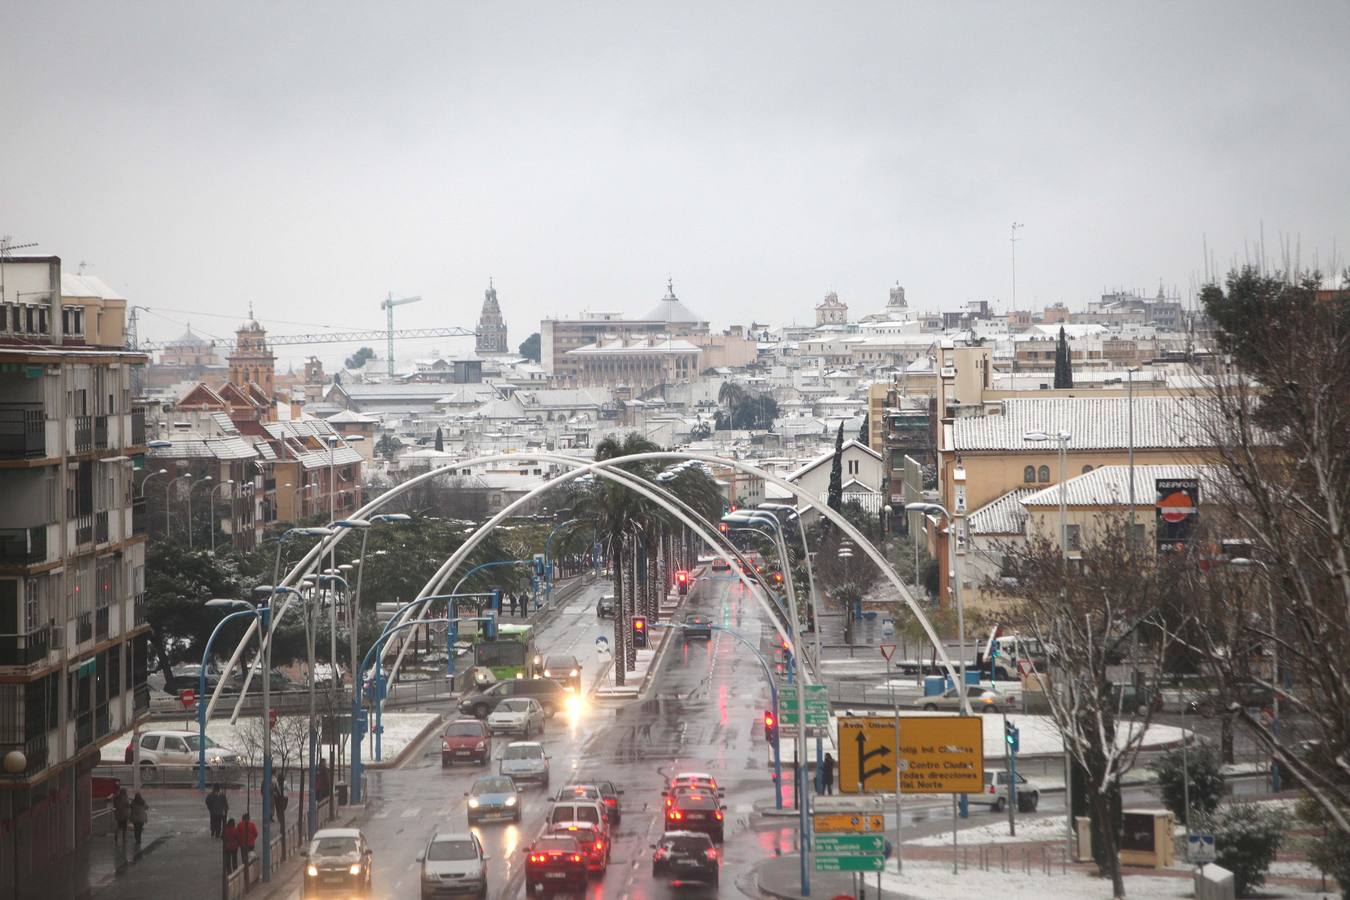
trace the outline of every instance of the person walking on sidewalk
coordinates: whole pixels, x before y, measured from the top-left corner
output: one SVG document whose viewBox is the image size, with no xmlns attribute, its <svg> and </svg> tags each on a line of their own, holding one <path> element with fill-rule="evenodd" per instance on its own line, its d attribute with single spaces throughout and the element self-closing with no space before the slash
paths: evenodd
<svg viewBox="0 0 1350 900">
<path fill-rule="evenodd" d="M 827 752 L 824 756 L 822 764 L 822 769 L 823 775 L 822 782 L 823 792 L 832 796 L 834 783 L 835 761 L 831 753 Z"/>
<path fill-rule="evenodd" d="M 134 832 L 135 843 L 138 849 L 142 842 L 142 832 L 148 821 L 148 805 L 138 791 L 131 802 L 130 811 L 130 819 Z"/>
<path fill-rule="evenodd" d="M 241 860 L 244 867 L 244 877 L 246 886 L 248 882 L 248 870 L 250 858 L 254 851 L 258 835 L 257 825 L 251 821 L 249 813 L 245 812 L 236 828 L 236 836 Z"/>
<path fill-rule="evenodd" d="M 130 819 L 131 805 L 126 788 L 120 788 L 114 800 L 113 807 L 116 828 L 114 834 L 115 843 L 120 842 L 125 848 L 127 835 L 127 827 Z"/>
<path fill-rule="evenodd" d="M 238 828 L 234 819 L 230 817 L 222 827 L 222 845 L 224 856 L 224 865 L 226 872 L 232 874 L 238 866 L 238 852 L 239 848 L 238 833 Z"/>
<path fill-rule="evenodd" d="M 224 797 L 219 784 L 213 786 L 212 791 L 205 797 L 205 803 L 210 819 L 210 831 L 213 838 L 222 838 L 222 830 L 225 819 Z"/>
</svg>

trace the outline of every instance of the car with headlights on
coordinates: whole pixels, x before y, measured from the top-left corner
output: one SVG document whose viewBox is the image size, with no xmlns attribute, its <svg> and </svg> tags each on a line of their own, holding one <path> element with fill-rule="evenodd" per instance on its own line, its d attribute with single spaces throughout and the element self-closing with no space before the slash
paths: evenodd
<svg viewBox="0 0 1350 900">
<path fill-rule="evenodd" d="M 545 723 L 545 715 L 542 707 L 535 699 L 522 697 L 506 699 L 500 702 L 487 718 L 488 727 L 494 735 L 508 733 L 518 734 L 527 739 L 533 735 L 544 731 Z"/>
<path fill-rule="evenodd" d="M 470 896 L 485 900 L 488 892 L 487 860 L 491 858 L 485 854 L 477 836 L 471 833 L 435 833 L 417 858 L 421 865 L 421 899 L 426 900 Z"/>
<path fill-rule="evenodd" d="M 370 894 L 373 853 L 363 832 L 354 828 L 327 828 L 316 831 L 313 838 L 300 852 L 306 861 L 302 891 L 302 897 L 316 897 L 328 895 L 350 896 L 354 894 L 366 896 Z"/>
<path fill-rule="evenodd" d="M 541 836 L 531 845 L 523 851 L 526 855 L 525 884 L 527 894 L 532 895 L 562 891 L 580 894 L 585 892 L 588 882 L 588 867 L 587 858 L 578 840 L 567 833 L 548 833 Z"/>
<path fill-rule="evenodd" d="M 486 723 L 476 719 L 467 718 L 455 720 L 448 725 L 442 735 L 441 763 L 444 768 L 458 762 L 470 762 L 485 766 L 491 759 L 491 733 Z"/>
<path fill-rule="evenodd" d="M 576 657 L 568 655 L 549 655 L 544 658 L 543 665 L 543 676 L 555 681 L 576 693 L 581 693 L 581 678 L 582 666 Z"/>
<path fill-rule="evenodd" d="M 654 852 L 652 858 L 652 879 L 665 879 L 676 885 L 688 882 L 698 882 L 717 888 L 719 881 L 721 855 L 709 834 L 701 832 L 685 831 L 670 831 L 665 833 L 657 844 L 651 845 Z"/>
<path fill-rule="evenodd" d="M 499 774 L 511 777 L 518 784 L 525 780 L 537 782 L 546 788 L 549 783 L 549 757 L 545 752 L 543 745 L 537 742 L 516 741 L 509 744 L 505 747 L 499 759 Z"/>
<path fill-rule="evenodd" d="M 477 779 L 466 794 L 467 800 L 467 815 L 468 825 L 472 827 L 486 820 L 509 820 L 519 823 L 521 819 L 521 804 L 519 792 L 512 778 L 505 776 L 491 776 Z"/>
</svg>

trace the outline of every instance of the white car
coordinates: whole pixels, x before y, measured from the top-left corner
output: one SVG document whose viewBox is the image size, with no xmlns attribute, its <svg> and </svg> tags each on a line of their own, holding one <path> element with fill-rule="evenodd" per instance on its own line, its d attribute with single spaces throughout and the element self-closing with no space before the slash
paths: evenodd
<svg viewBox="0 0 1350 900">
<path fill-rule="evenodd" d="M 492 734 L 510 733 L 519 734 L 528 739 L 534 734 L 544 732 L 546 715 L 540 703 L 532 698 L 509 698 L 501 701 L 489 715 L 487 721 Z"/>
<path fill-rule="evenodd" d="M 545 753 L 543 745 L 537 742 L 512 742 L 505 747 L 499 760 L 499 773 L 510 777 L 518 784 L 523 781 L 536 781 L 547 787 L 549 783 L 550 768 L 548 755 Z"/>
<path fill-rule="evenodd" d="M 173 730 L 143 732 L 140 737 L 139 763 L 143 768 L 164 767 L 196 767 L 199 762 L 200 735 L 196 732 Z M 242 757 L 234 751 L 216 744 L 207 736 L 205 742 L 205 756 L 207 767 L 215 769 L 243 764 Z M 126 762 L 130 763 L 133 758 L 133 748 L 129 743 L 125 753 Z"/>
</svg>

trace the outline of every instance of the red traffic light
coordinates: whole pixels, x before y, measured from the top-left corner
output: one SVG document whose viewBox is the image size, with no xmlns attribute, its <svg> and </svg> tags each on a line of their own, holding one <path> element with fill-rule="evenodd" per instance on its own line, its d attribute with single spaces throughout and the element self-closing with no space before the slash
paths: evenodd
<svg viewBox="0 0 1350 900">
<path fill-rule="evenodd" d="M 634 629 L 640 631 L 644 629 L 646 624 L 644 619 L 638 618 L 633 621 L 633 625 Z"/>
<path fill-rule="evenodd" d="M 677 581 L 681 584 L 687 583 L 689 576 L 687 571 L 681 570 L 676 573 Z"/>
<path fill-rule="evenodd" d="M 728 527 L 727 523 L 723 522 L 719 524 L 719 531 L 725 535 L 728 531 Z"/>
<path fill-rule="evenodd" d="M 767 730 L 773 728 L 775 721 L 775 717 L 771 711 L 765 711 L 764 716 L 764 724 Z"/>
</svg>

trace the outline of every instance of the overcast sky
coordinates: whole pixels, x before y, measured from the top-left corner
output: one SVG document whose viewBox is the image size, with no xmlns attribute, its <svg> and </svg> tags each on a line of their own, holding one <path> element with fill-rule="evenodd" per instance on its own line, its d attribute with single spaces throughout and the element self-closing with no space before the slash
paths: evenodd
<svg viewBox="0 0 1350 900">
<path fill-rule="evenodd" d="M 1303 265 L 1350 257 L 1349 3 L 793 3 L 269 3 L 98 2 L 9 4 L 0 25 L 0 231 L 88 269 L 159 315 L 144 318 L 143 337 L 174 337 L 187 319 L 202 334 L 229 335 L 251 301 L 273 333 L 380 326 L 385 292 L 426 298 L 397 312 L 400 326 L 474 325 L 489 276 L 495 280 L 515 346 L 546 316 L 602 309 L 644 313 L 674 279 L 677 295 L 718 327 L 749 321 L 812 321 L 812 307 L 833 288 L 856 314 L 879 310 L 896 280 L 916 307 L 952 309 L 972 298 L 1011 304 L 1010 223 L 1024 222 L 1017 245 L 1017 306 L 1082 305 L 1106 288 L 1178 289 L 1185 298 L 1203 275 L 1205 237 L 1222 269 L 1253 252 L 1264 224 L 1267 258 L 1278 259 L 1281 236 L 1301 237 Z M 328 360 L 353 348 L 313 348 Z"/>
</svg>

